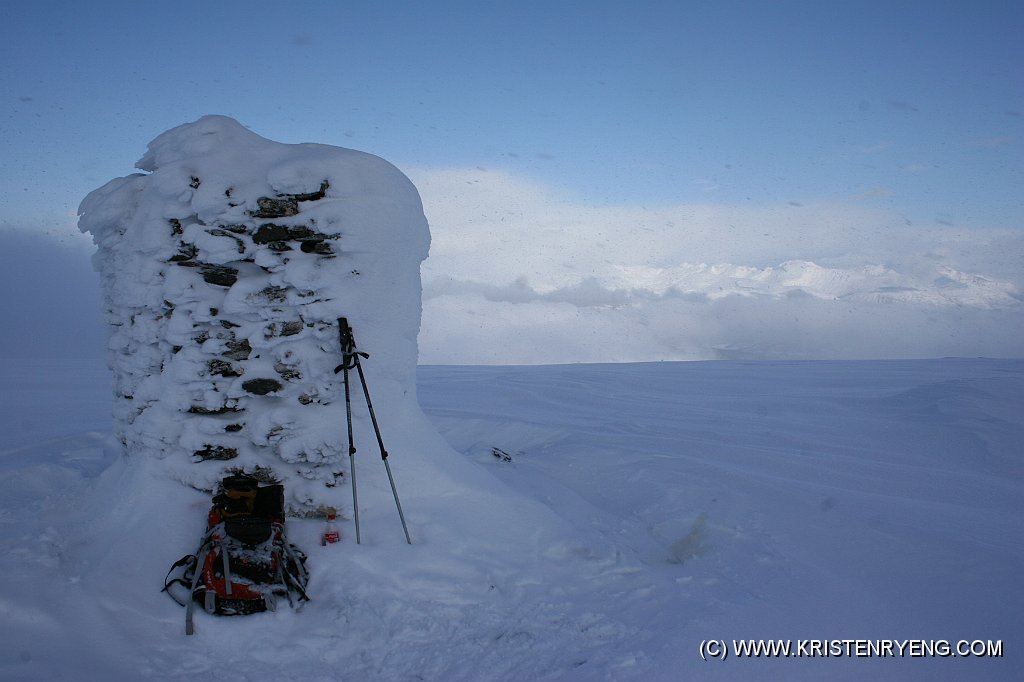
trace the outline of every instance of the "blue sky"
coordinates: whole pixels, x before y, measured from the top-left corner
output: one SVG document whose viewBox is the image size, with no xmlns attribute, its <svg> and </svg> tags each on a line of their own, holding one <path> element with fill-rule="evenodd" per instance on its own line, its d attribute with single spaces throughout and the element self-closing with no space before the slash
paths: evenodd
<svg viewBox="0 0 1024 682">
<path fill-rule="evenodd" d="M 691 200 L 735 202 L 846 200 L 886 202 L 916 221 L 937 219 L 975 227 L 1022 227 L 1024 199 L 1021 140 L 1024 129 L 1024 6 L 1011 2 L 566 2 L 286 2 L 5 2 L 2 78 L 7 110 L 0 123 L 7 148 L 2 165 L 4 214 L 22 215 L 32 198 L 73 209 L 82 191 L 126 171 L 150 139 L 163 130 L 206 113 L 231 114 L 264 136 L 285 141 L 319 141 L 372 151 L 401 165 L 501 167 L 559 186 L 589 202 L 666 204 Z M 48 180 L 76 189 L 76 195 L 38 188 Z"/>
<path fill-rule="evenodd" d="M 73 236 L 77 203 L 92 189 L 128 172 L 156 134 L 210 112 L 233 116 L 263 136 L 283 142 L 313 141 L 355 148 L 383 156 L 408 172 L 421 188 L 428 217 L 437 228 L 503 211 L 501 191 L 463 197 L 456 216 L 450 210 L 451 186 L 430 173 L 489 173 L 512 184 L 503 191 L 512 205 L 544 200 L 588 210 L 663 211 L 682 206 L 712 206 L 729 211 L 830 206 L 836 217 L 818 213 L 823 224 L 874 221 L 865 233 L 843 243 L 852 247 L 882 232 L 948 228 L 968 232 L 1024 229 L 1024 46 L 1024 5 L 1014 2 L 205 2 L 5 2 L 0 77 L 5 106 L 0 118 L 0 227 Z M 580 241 L 596 239 L 585 223 L 574 222 Z M 786 221 L 774 221 L 771 231 L 786 231 Z M 701 253 L 679 255 L 700 263 Z"/>
</svg>

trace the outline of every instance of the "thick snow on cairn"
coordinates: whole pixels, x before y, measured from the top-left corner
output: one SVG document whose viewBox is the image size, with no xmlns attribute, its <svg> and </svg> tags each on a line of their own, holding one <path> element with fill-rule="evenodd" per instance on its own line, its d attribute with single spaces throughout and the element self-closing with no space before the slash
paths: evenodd
<svg viewBox="0 0 1024 682">
<path fill-rule="evenodd" d="M 415 392 L 416 344 L 421 312 L 420 262 L 428 255 L 429 231 L 416 187 L 390 163 L 366 153 L 320 144 L 284 144 L 266 140 L 226 116 L 207 116 L 158 135 L 136 166 L 146 172 L 115 179 L 87 196 L 80 208 L 80 230 L 91 233 L 98 248 L 94 263 L 101 275 L 110 330 L 108 361 L 115 378 L 115 429 L 128 454 L 137 464 L 201 490 L 211 490 L 228 471 L 243 470 L 283 482 L 292 512 L 309 512 L 324 504 L 338 505 L 349 472 L 343 383 L 334 370 L 342 362 L 337 318 L 347 317 L 359 349 L 371 354 L 363 364 L 386 444 L 401 443 L 403 453 L 446 449 L 419 411 Z M 352 381 L 357 440 L 363 457 L 378 449 L 354 371 Z"/>
</svg>

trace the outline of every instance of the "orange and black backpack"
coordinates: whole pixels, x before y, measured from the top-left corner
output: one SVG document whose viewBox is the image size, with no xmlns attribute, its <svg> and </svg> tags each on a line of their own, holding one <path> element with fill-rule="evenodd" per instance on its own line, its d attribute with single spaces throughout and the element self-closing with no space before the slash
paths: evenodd
<svg viewBox="0 0 1024 682">
<path fill-rule="evenodd" d="M 207 518 L 207 528 L 196 553 L 187 555 L 175 563 L 168 573 L 163 590 L 186 609 L 186 634 L 194 634 L 193 611 L 197 602 L 209 613 L 217 615 L 242 615 L 276 609 L 280 599 L 286 599 L 289 605 L 309 600 L 305 590 L 308 579 L 305 554 L 287 540 L 285 533 L 284 497 L 283 486 L 278 484 L 261 485 L 256 478 L 243 474 L 235 474 L 222 479 Z M 189 595 L 184 599 L 174 594 L 175 585 L 189 589 Z M 180 576 L 171 577 L 180 568 Z"/>
</svg>

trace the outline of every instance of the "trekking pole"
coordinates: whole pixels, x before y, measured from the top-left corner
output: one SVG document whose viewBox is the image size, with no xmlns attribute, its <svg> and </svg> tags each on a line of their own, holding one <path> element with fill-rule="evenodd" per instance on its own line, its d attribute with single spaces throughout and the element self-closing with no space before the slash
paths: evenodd
<svg viewBox="0 0 1024 682">
<path fill-rule="evenodd" d="M 388 454 L 384 446 L 381 434 L 372 404 L 364 374 L 360 363 L 358 357 L 356 357 L 355 364 L 360 380 L 378 443 L 382 460 L 385 466 L 407 542 L 408 544 L 412 544 L 411 539 L 397 491 L 396 486 L 388 460 Z"/>
<path fill-rule="evenodd" d="M 355 357 L 354 342 L 351 331 L 345 318 L 339 318 L 340 341 L 343 355 L 343 362 L 334 372 L 343 371 L 347 424 L 347 430 L 350 464 L 350 474 L 352 491 L 354 518 L 357 544 L 361 544 L 355 461 L 354 457 L 356 450 L 353 439 L 353 429 L 349 375 L 349 370 L 355 364 L 351 358 Z"/>
<path fill-rule="evenodd" d="M 339 325 L 343 339 L 347 337 L 350 344 L 350 351 L 347 356 L 351 358 L 351 363 L 357 371 L 379 447 L 382 460 L 385 466 L 406 539 L 408 544 L 412 544 L 406 521 L 388 459 L 388 454 L 385 448 L 379 426 L 376 418 L 365 377 L 360 360 L 360 356 L 368 358 L 368 354 L 356 351 L 353 333 L 349 326 L 346 318 L 339 318 Z M 346 388 L 347 386 L 347 367 L 346 370 Z M 351 415 L 349 417 L 351 429 Z"/>
</svg>

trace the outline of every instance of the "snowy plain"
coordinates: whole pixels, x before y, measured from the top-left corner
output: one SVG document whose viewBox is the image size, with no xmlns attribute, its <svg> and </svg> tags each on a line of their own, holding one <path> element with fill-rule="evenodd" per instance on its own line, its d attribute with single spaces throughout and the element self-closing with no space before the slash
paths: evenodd
<svg viewBox="0 0 1024 682">
<path fill-rule="evenodd" d="M 355 545 L 349 519 L 340 545 L 320 547 L 316 520 L 289 520 L 291 538 L 309 553 L 311 602 L 302 609 L 230 619 L 198 614 L 196 636 L 184 637 L 183 610 L 159 592 L 166 569 L 199 541 L 209 497 L 144 473 L 122 458 L 111 433 L 111 377 L 101 361 L 0 360 L 0 566 L 1 680 L 261 679 L 300 680 L 911 680 L 1020 679 L 1024 556 L 1024 360 L 940 359 L 897 361 L 718 362 L 486 367 L 427 366 L 419 368 L 419 403 L 451 447 L 463 490 L 404 465 L 400 423 L 381 426 L 396 437 L 390 456 L 415 544 L 406 545 L 392 500 L 373 493 L 383 472 L 371 448 L 362 449 L 363 545 Z M 993 640 L 1003 642 L 1003 657 L 778 658 L 702 660 L 699 649 L 705 639 Z"/>
</svg>

